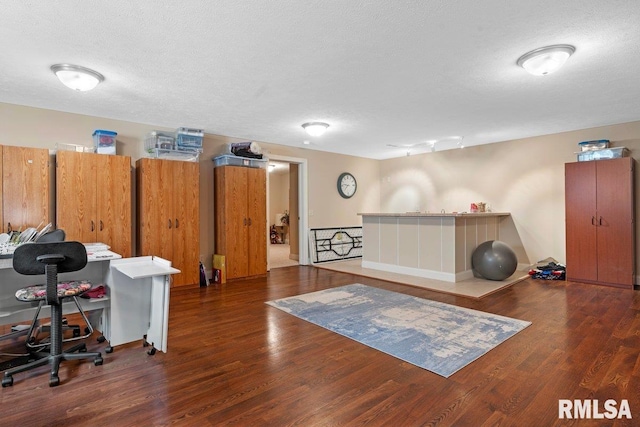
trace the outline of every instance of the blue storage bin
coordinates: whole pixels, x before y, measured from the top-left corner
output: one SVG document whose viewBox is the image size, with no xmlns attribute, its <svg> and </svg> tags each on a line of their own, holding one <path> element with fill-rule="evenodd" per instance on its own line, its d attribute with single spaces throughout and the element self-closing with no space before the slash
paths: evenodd
<svg viewBox="0 0 640 427">
<path fill-rule="evenodd" d="M 117 132 L 106 130 L 95 130 L 93 134 L 93 139 L 96 153 L 109 154 L 116 154 L 116 140 Z"/>
<path fill-rule="evenodd" d="M 202 150 L 203 138 L 204 134 L 203 130 L 198 129 L 194 129 L 181 127 L 177 129 L 176 134 L 176 138 L 175 142 L 178 149 L 184 148 L 188 148 L 195 149 L 200 151 Z"/>
<path fill-rule="evenodd" d="M 578 144 L 581 150 L 581 151 L 585 151 L 600 150 L 609 148 L 609 140 L 595 140 L 591 141 L 585 141 L 581 142 Z"/>
</svg>

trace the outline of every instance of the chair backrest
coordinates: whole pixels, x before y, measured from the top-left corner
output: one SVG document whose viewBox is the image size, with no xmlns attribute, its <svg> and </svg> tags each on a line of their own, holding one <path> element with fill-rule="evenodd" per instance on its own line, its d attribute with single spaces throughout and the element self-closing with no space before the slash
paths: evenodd
<svg viewBox="0 0 640 427">
<path fill-rule="evenodd" d="M 47 233 L 41 236 L 37 241 L 37 243 L 59 242 L 64 241 L 66 236 L 64 230 L 62 229 L 57 229 L 55 230 Z"/>
<path fill-rule="evenodd" d="M 50 255 L 58 255 L 62 257 L 62 261 L 57 263 L 57 272 L 60 273 L 77 271 L 85 267 L 87 263 L 87 254 L 85 246 L 81 243 L 76 241 L 67 241 L 63 242 L 37 243 L 26 243 L 19 246 L 15 249 L 13 257 L 13 267 L 16 272 L 25 275 L 40 275 L 45 274 L 46 263 L 38 261 L 38 257 Z"/>
</svg>

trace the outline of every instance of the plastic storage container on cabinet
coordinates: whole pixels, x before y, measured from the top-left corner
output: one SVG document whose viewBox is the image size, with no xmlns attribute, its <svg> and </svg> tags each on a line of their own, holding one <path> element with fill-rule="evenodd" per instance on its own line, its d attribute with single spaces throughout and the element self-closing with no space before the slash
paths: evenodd
<svg viewBox="0 0 640 427">
<path fill-rule="evenodd" d="M 182 127 L 177 129 L 176 134 L 176 148 L 179 150 L 195 150 L 202 151 L 202 146 L 204 133 L 203 130 Z"/>
<path fill-rule="evenodd" d="M 116 154 L 116 140 L 117 132 L 105 130 L 95 130 L 93 134 L 93 139 L 96 152 L 102 154 Z"/>
<path fill-rule="evenodd" d="M 585 151 L 577 153 L 577 160 L 580 161 L 605 160 L 610 159 L 620 158 L 629 156 L 629 152 L 627 148 L 623 147 L 616 147 L 614 148 L 610 148 L 599 150 L 595 150 Z"/>
<path fill-rule="evenodd" d="M 242 166 L 256 168 L 266 169 L 268 161 L 267 159 L 256 159 L 248 158 L 232 155 L 222 155 L 211 158 L 214 162 L 214 167 L 227 166 Z"/>
<path fill-rule="evenodd" d="M 598 150 L 609 148 L 609 140 L 594 140 L 590 141 L 585 141 L 581 142 L 578 144 L 581 150 L 581 151 L 585 151 Z"/>
<path fill-rule="evenodd" d="M 201 150 L 196 148 L 178 147 L 173 134 L 167 134 L 166 132 L 156 131 L 152 131 L 145 136 L 145 152 L 148 153 L 149 157 L 159 158 L 167 160 L 176 160 L 196 162 L 198 161 Z"/>
</svg>

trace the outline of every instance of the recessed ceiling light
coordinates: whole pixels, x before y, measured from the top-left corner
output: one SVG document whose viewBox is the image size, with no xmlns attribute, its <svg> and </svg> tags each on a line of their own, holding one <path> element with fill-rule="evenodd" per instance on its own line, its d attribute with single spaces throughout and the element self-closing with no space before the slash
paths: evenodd
<svg viewBox="0 0 640 427">
<path fill-rule="evenodd" d="M 81 91 L 88 91 L 96 87 L 96 86 L 105 79 L 100 73 L 84 67 L 68 64 L 56 64 L 50 67 L 51 69 L 63 84 L 74 90 Z"/>
<path fill-rule="evenodd" d="M 325 133 L 325 132 L 329 126 L 329 124 L 321 122 L 307 122 L 309 123 L 304 123 L 302 126 L 305 131 L 311 136 L 320 136 Z"/>
<path fill-rule="evenodd" d="M 536 49 L 523 55 L 517 60 L 517 64 L 533 75 L 540 76 L 549 74 L 558 70 L 576 50 L 574 46 L 561 44 L 563 45 L 552 45 Z"/>
</svg>

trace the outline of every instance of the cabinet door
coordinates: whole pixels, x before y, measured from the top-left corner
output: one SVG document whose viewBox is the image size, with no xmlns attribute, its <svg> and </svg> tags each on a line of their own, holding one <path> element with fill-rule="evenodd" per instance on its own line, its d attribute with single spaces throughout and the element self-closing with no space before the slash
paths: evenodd
<svg viewBox="0 0 640 427">
<path fill-rule="evenodd" d="M 199 189 L 199 164 L 192 162 L 172 161 L 172 169 L 173 185 L 172 189 L 173 197 L 173 252 L 172 265 L 181 270 L 180 274 L 174 275 L 173 282 L 175 286 L 190 285 L 199 285 Z"/>
<path fill-rule="evenodd" d="M 173 218 L 172 191 L 170 162 L 156 159 L 144 158 L 139 160 L 137 164 L 138 204 L 138 254 L 143 256 L 154 255 L 172 261 L 173 255 L 172 242 Z"/>
<path fill-rule="evenodd" d="M 633 158 L 622 158 L 618 159 L 594 162 L 596 165 L 597 175 L 596 185 L 597 191 L 597 252 L 598 280 L 605 283 L 632 286 L 634 282 L 634 270 L 635 255 L 634 251 L 633 198 Z"/>
<path fill-rule="evenodd" d="M 109 244 L 112 250 L 126 258 L 131 256 L 131 235 L 132 231 L 131 216 L 131 160 L 129 156 L 99 155 L 97 170 L 97 219 L 97 241 Z"/>
<path fill-rule="evenodd" d="M 84 243 L 97 242 L 97 223 L 96 212 L 97 208 L 96 185 L 96 154 L 67 151 L 58 151 L 56 157 L 56 196 L 57 204 L 56 213 L 57 217 L 56 226 L 66 232 L 66 240 L 76 240 Z"/>
<path fill-rule="evenodd" d="M 247 180 L 246 167 L 224 166 L 214 168 L 215 182 L 215 207 L 216 215 L 215 226 L 216 244 L 215 249 L 216 253 L 224 255 L 227 277 L 230 279 L 248 276 L 248 265 L 247 261 L 248 249 L 247 238 L 248 234 L 247 201 L 246 195 L 247 191 Z"/>
<path fill-rule="evenodd" d="M 593 281 L 597 280 L 596 225 L 596 162 L 578 162 L 565 164 L 565 199 L 566 221 L 566 274 L 568 280 L 579 280 Z"/>
<path fill-rule="evenodd" d="M 246 192 L 247 196 L 248 236 L 248 276 L 264 274 L 267 272 L 267 236 L 266 205 L 266 172 L 262 169 L 247 168 L 247 185 Z"/>
<path fill-rule="evenodd" d="M 51 221 L 50 212 L 50 183 L 49 153 L 47 149 L 6 146 L 2 146 L 2 190 L 3 230 L 8 232 L 9 224 L 12 230 L 26 229 L 28 227 L 44 226 Z"/>
</svg>

